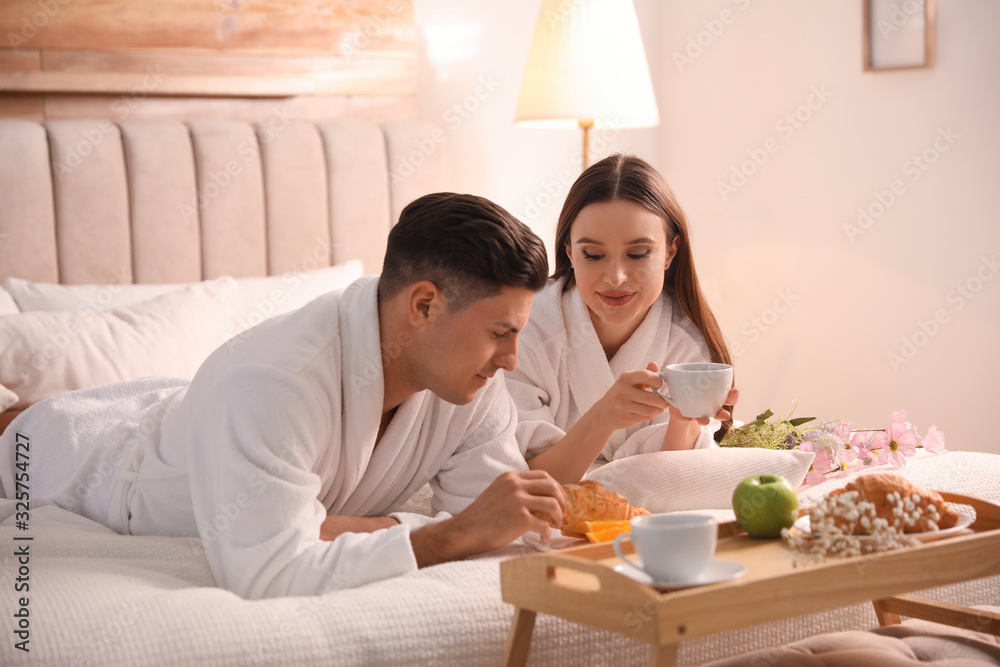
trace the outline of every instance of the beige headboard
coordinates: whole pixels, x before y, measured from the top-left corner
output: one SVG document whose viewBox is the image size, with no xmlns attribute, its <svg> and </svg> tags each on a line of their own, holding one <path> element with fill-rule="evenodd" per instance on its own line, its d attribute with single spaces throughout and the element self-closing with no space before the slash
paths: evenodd
<svg viewBox="0 0 1000 667">
<path fill-rule="evenodd" d="M 387 233 L 405 205 L 424 193 L 449 189 L 445 149 L 428 138 L 436 135 L 432 125 L 414 120 L 380 124 L 357 121 L 312 122 L 276 116 L 256 124 L 221 120 L 179 121 L 141 120 L 116 123 L 105 120 L 52 120 L 43 124 L 20 120 L 0 120 L 0 281 L 11 276 L 37 281 L 72 284 L 127 282 L 145 283 L 188 282 L 228 275 L 239 277 L 273 275 L 362 258 L 367 273 L 379 272 Z"/>
</svg>

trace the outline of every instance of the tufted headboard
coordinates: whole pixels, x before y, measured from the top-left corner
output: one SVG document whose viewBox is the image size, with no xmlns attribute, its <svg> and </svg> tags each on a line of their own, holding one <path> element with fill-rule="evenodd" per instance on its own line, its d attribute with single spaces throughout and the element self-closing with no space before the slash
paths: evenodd
<svg viewBox="0 0 1000 667">
<path fill-rule="evenodd" d="M 360 259 L 365 273 L 380 272 L 388 231 L 405 205 L 423 194 L 448 189 L 447 158 L 435 126 L 414 120 L 377 123 L 344 120 L 313 122 L 276 115 L 263 122 L 251 123 L 226 120 L 140 120 L 116 123 L 94 119 L 53 120 L 43 123 L 13 119 L 0 120 L 0 285 L 10 277 L 41 283 L 112 285 L 135 283 L 188 284 L 228 275 L 237 278 L 305 276 L 307 272 Z M 11 354 L 0 359 L 0 403 L 10 406 L 11 389 L 23 378 L 56 378 L 56 387 L 78 388 L 49 366 L 50 353 L 69 360 L 77 375 L 87 376 L 89 355 L 72 355 L 63 345 L 78 338 L 110 360 L 118 354 L 80 333 L 73 318 L 26 342 L 26 353 L 16 343 L 4 349 Z M 20 410 L 0 408 L 0 433 Z M 24 318 L 9 328 L 7 339 L 18 341 Z M 31 403 L 21 387 L 15 399 Z M 49 321 L 30 312 L 28 322 Z M 7 308 L 14 303 L 5 292 Z"/>
<path fill-rule="evenodd" d="M 336 264 L 360 257 L 367 273 L 378 273 L 388 230 L 406 204 L 422 194 L 447 189 L 447 162 L 443 148 L 429 139 L 435 128 L 425 122 L 407 121 L 378 124 L 355 121 L 310 122 L 276 115 L 256 124 L 220 120 L 164 121 L 52 120 L 43 124 L 20 120 L 0 120 L 0 281 L 12 276 L 40 282 L 79 283 L 180 283 L 230 275 L 235 277 L 266 276 Z"/>
</svg>

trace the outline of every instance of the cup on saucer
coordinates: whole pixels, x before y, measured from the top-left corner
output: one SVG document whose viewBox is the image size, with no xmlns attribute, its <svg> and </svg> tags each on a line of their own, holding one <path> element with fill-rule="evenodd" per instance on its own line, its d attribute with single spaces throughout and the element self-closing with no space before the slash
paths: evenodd
<svg viewBox="0 0 1000 667">
<path fill-rule="evenodd" d="M 696 581 L 713 558 L 717 542 L 717 523 L 712 516 L 704 514 L 655 514 L 633 518 L 630 522 L 631 534 L 619 534 L 614 541 L 614 549 L 624 566 L 648 576 L 655 584 L 665 586 L 685 584 Z M 632 540 L 640 560 L 638 564 L 626 559 L 621 549 L 621 541 L 627 537 Z"/>
</svg>

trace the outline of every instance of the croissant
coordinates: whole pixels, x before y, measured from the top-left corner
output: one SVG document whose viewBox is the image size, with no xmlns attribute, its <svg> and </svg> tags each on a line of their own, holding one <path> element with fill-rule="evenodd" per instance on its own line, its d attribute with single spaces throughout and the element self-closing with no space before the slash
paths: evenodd
<svg viewBox="0 0 1000 667">
<path fill-rule="evenodd" d="M 859 492 L 855 502 L 866 501 L 874 505 L 874 517 L 868 516 L 868 522 L 862 520 L 863 513 L 838 513 L 832 517 L 836 525 L 846 534 L 870 534 L 872 518 L 881 518 L 906 533 L 916 533 L 949 528 L 956 525 L 960 517 L 954 509 L 947 505 L 938 493 L 917 487 L 904 477 L 891 473 L 863 475 L 848 483 L 844 488 L 833 491 L 828 496 L 832 498 L 853 491 Z"/>
<path fill-rule="evenodd" d="M 579 483 L 562 485 L 567 501 L 567 511 L 561 530 L 564 535 L 584 538 L 587 531 L 584 521 L 615 520 L 627 520 L 636 516 L 649 515 L 648 511 L 639 507 L 632 507 L 625 498 L 616 492 L 607 489 L 599 482 L 592 480 L 586 480 Z"/>
</svg>

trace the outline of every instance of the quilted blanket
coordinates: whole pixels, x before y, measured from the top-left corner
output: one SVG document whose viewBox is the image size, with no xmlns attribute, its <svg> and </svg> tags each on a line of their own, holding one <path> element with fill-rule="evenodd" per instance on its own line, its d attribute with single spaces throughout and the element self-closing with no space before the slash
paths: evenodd
<svg viewBox="0 0 1000 667">
<path fill-rule="evenodd" d="M 397 665 L 490 666 L 500 664 L 513 609 L 500 598 L 499 561 L 531 552 L 519 543 L 480 558 L 429 567 L 408 575 L 326 595 L 249 602 L 215 586 L 201 544 L 198 539 L 120 536 L 88 522 L 61 515 L 58 508 L 37 508 L 28 532 L 14 528 L 12 507 L 0 508 L 0 613 L 4 619 L 0 647 L 0 665 Z M 698 664 L 831 631 L 866 630 L 878 624 L 870 605 L 857 605 L 687 641 L 680 646 L 680 664 Z M 644 665 L 649 661 L 646 644 L 621 636 L 539 614 L 528 665 Z M 1000 455 L 952 452 L 944 455 L 909 460 L 902 472 L 922 486 L 972 495 L 1000 503 Z M 1000 605 L 1000 576 L 927 591 L 926 596 L 963 604 Z M 848 481 L 843 477 L 803 491 L 803 502 L 810 502 Z"/>
</svg>

